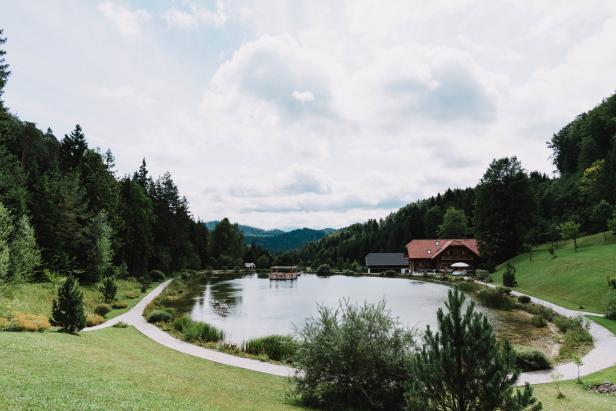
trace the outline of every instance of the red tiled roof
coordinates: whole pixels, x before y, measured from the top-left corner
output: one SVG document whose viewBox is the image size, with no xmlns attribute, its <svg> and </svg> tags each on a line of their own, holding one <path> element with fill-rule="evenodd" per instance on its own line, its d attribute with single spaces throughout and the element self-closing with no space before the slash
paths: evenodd
<svg viewBox="0 0 616 411">
<path fill-rule="evenodd" d="M 406 245 L 407 252 L 409 259 L 433 259 L 443 251 L 451 246 L 457 246 L 461 245 L 464 246 L 474 253 L 479 256 L 479 252 L 476 240 L 474 239 L 423 239 L 419 240 L 413 240 Z"/>
</svg>

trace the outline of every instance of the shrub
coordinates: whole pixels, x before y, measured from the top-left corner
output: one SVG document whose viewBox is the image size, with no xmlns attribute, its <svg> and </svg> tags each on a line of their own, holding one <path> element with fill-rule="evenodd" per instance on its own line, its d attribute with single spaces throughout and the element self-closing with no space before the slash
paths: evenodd
<svg viewBox="0 0 616 411">
<path fill-rule="evenodd" d="M 547 326 L 547 323 L 545 319 L 542 315 L 538 314 L 536 315 L 534 315 L 531 320 L 532 325 L 538 328 L 544 327 Z"/>
<path fill-rule="evenodd" d="M 516 349 L 516 367 L 525 372 L 530 371 L 543 370 L 552 368 L 552 365 L 548 357 L 541 351 L 533 349 Z"/>
<path fill-rule="evenodd" d="M 128 307 L 128 303 L 124 301 L 116 301 L 112 303 L 111 307 L 114 309 L 124 309 Z"/>
<path fill-rule="evenodd" d="M 75 279 L 69 275 L 58 290 L 58 297 L 53 302 L 51 324 L 60 326 L 65 331 L 71 333 L 75 333 L 82 329 L 86 326 L 86 319 L 83 307 L 83 296 Z"/>
<path fill-rule="evenodd" d="M 457 282 L 456 287 L 461 291 L 467 293 L 473 292 L 477 290 L 478 286 L 474 282 L 470 281 L 462 281 L 458 283 Z"/>
<path fill-rule="evenodd" d="M 503 274 L 503 285 L 507 287 L 515 287 L 517 286 L 517 282 L 515 278 L 516 270 L 516 269 L 513 263 L 509 262 L 508 261 L 505 272 Z"/>
<path fill-rule="evenodd" d="M 353 275 L 355 275 L 355 272 L 349 269 L 345 269 L 343 272 L 343 274 L 348 276 Z"/>
<path fill-rule="evenodd" d="M 128 324 L 122 321 L 119 322 L 114 324 L 113 327 L 116 328 L 127 328 L 128 326 Z"/>
<path fill-rule="evenodd" d="M 112 310 L 112 307 L 108 304 L 100 304 L 96 306 L 94 310 L 94 313 L 103 317 L 107 314 Z"/>
<path fill-rule="evenodd" d="M 117 285 L 114 278 L 109 275 L 103 278 L 101 286 L 99 290 L 102 293 L 104 302 L 108 304 L 115 300 L 117 292 Z"/>
<path fill-rule="evenodd" d="M 0 330 L 8 330 L 10 326 L 10 322 L 7 318 L 1 317 L 0 318 Z"/>
<path fill-rule="evenodd" d="M 50 328 L 50 323 L 48 318 L 44 316 L 21 312 L 16 312 L 5 324 L 4 328 L 11 331 L 17 331 L 40 332 Z"/>
<path fill-rule="evenodd" d="M 275 361 L 290 361 L 296 353 L 297 349 L 297 343 L 291 336 L 279 335 L 272 335 L 264 337 L 249 340 L 243 344 L 242 350 L 248 353 L 256 355 L 260 355 L 264 354 L 271 359 Z"/>
<path fill-rule="evenodd" d="M 168 322 L 172 320 L 173 318 L 172 314 L 166 311 L 160 310 L 153 310 L 147 317 L 147 321 L 151 323 L 164 322 Z"/>
<path fill-rule="evenodd" d="M 612 289 L 608 291 L 608 292 L 604 298 L 605 317 L 612 320 L 616 320 L 616 290 Z"/>
<path fill-rule="evenodd" d="M 496 290 L 501 293 L 505 295 L 511 295 L 511 289 L 506 287 L 497 287 Z"/>
<path fill-rule="evenodd" d="M 405 389 L 410 377 L 410 364 L 413 346 L 411 333 L 399 327 L 398 321 L 392 318 L 384 303 L 374 304 L 353 305 L 346 301 L 342 301 L 338 310 L 320 307 L 317 316 L 309 319 L 299 332 L 300 338 L 295 364 L 298 372 L 294 381 L 296 393 L 302 403 L 320 408 L 335 409 L 399 409 L 403 406 Z"/>
<path fill-rule="evenodd" d="M 569 326 L 569 320 L 567 317 L 561 316 L 557 316 L 554 320 L 554 324 L 557 326 L 560 331 L 564 333 L 568 330 Z"/>
<path fill-rule="evenodd" d="M 105 320 L 103 317 L 97 314 L 96 314 L 91 313 L 86 316 L 86 324 L 88 327 L 92 327 L 103 323 Z"/>
<path fill-rule="evenodd" d="M 162 271 L 158 270 L 152 270 L 151 272 L 150 270 L 149 276 L 151 280 L 156 282 L 160 281 L 164 281 L 166 278 L 165 274 Z"/>
<path fill-rule="evenodd" d="M 396 271 L 392 270 L 386 270 L 380 275 L 390 277 L 394 276 L 398 274 Z"/>
<path fill-rule="evenodd" d="M 531 298 L 530 297 L 525 295 L 522 295 L 517 297 L 518 302 L 522 304 L 527 304 L 531 302 Z"/>
<path fill-rule="evenodd" d="M 216 327 L 204 322 L 196 321 L 185 315 L 178 321 L 174 322 L 174 328 L 183 333 L 184 340 L 190 342 L 200 341 L 203 342 L 217 342 L 224 339 L 224 332 Z"/>
<path fill-rule="evenodd" d="M 487 289 L 482 289 L 476 294 L 478 302 L 482 305 L 491 308 L 510 310 L 512 308 L 512 304 L 510 299 L 507 295 L 496 289 L 489 288 Z"/>
<path fill-rule="evenodd" d="M 331 275 L 331 269 L 329 265 L 327 264 L 322 264 L 324 265 L 320 265 L 317 270 L 317 275 L 325 276 L 327 275 Z"/>
</svg>

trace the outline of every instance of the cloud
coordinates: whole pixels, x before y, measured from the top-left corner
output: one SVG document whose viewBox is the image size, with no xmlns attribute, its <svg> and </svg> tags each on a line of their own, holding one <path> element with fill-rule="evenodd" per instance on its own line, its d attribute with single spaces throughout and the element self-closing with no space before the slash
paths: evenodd
<svg viewBox="0 0 616 411">
<path fill-rule="evenodd" d="M 109 1 L 105 1 L 99 4 L 98 9 L 108 21 L 110 21 L 115 29 L 120 32 L 123 36 L 132 37 L 139 35 L 141 33 L 143 25 L 151 19 L 151 14 L 145 10 L 141 9 L 133 9 L 115 2 Z"/>
<path fill-rule="evenodd" d="M 297 100 L 303 103 L 306 103 L 314 101 L 315 97 L 313 93 L 311 91 L 305 90 L 307 91 L 293 91 L 292 96 Z"/>
<path fill-rule="evenodd" d="M 175 28 L 192 28 L 197 26 L 216 27 L 220 27 L 224 26 L 228 18 L 222 2 L 218 1 L 215 10 L 211 10 L 200 6 L 193 2 L 184 2 L 185 6 L 183 10 L 174 7 L 165 11 L 162 16 L 168 27 Z"/>
</svg>

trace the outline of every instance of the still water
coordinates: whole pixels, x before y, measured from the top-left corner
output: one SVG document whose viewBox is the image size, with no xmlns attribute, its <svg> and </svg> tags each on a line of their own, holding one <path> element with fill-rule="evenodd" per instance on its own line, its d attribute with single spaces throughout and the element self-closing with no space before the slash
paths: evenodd
<svg viewBox="0 0 616 411">
<path fill-rule="evenodd" d="M 347 298 L 352 302 L 361 303 L 365 301 L 375 303 L 384 299 L 393 316 L 397 317 L 403 326 L 424 330 L 426 325 L 436 325 L 436 309 L 444 304 L 449 288 L 442 285 L 397 278 L 353 277 L 338 275 L 327 277 L 320 277 L 313 274 L 303 274 L 295 281 L 271 281 L 267 278 L 259 278 L 256 274 L 237 278 L 221 277 L 208 277 L 205 281 L 202 295 L 196 299 L 190 315 L 193 319 L 207 322 L 224 330 L 227 341 L 238 344 L 252 338 L 274 334 L 292 334 L 296 327 L 301 328 L 307 319 L 317 314 L 318 304 L 337 308 L 340 298 Z"/>
</svg>

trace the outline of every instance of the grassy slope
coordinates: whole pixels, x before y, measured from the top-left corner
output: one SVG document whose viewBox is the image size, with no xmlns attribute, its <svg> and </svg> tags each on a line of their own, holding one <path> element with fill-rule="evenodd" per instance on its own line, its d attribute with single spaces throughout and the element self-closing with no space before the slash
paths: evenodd
<svg viewBox="0 0 616 411">
<path fill-rule="evenodd" d="M 574 252 L 572 241 L 562 242 L 559 248 L 555 250 L 557 257 L 552 259 L 548 251 L 548 246 L 542 246 L 533 251 L 533 261 L 529 261 L 528 253 L 516 257 L 511 260 L 516 266 L 517 271 L 516 276 L 518 284 L 517 290 L 558 304 L 571 309 L 578 309 L 582 305 L 586 311 L 603 312 L 602 300 L 607 290 L 606 275 L 616 276 L 616 236 L 609 234 L 606 242 L 601 234 L 584 237 L 578 240 L 578 251 Z M 503 263 L 493 276 L 495 282 L 501 284 L 505 265 Z"/>
<path fill-rule="evenodd" d="M 56 296 L 56 289 L 54 285 L 50 283 L 24 283 L 20 284 L 0 285 L 0 316 L 6 315 L 10 312 L 15 312 L 20 311 L 40 315 L 51 316 L 52 301 Z M 119 310 L 114 310 L 106 316 L 109 319 L 125 312 L 137 303 L 142 298 L 139 282 L 132 280 L 117 280 L 118 290 L 117 296 L 119 300 L 123 300 L 128 304 L 128 308 Z M 86 312 L 92 312 L 95 306 L 103 302 L 101 294 L 97 286 L 84 286 L 82 288 Z M 126 298 L 126 293 L 135 293 L 139 297 L 131 299 Z M 151 288 L 155 287 L 158 284 L 152 284 Z"/>
<path fill-rule="evenodd" d="M 0 333 L 0 353 L 4 353 L 0 370 L 0 409 L 99 409 L 103 410 L 114 409 L 246 409 L 263 410 L 293 409 L 286 396 L 290 385 L 284 378 L 233 368 L 194 358 L 168 349 L 153 342 L 130 327 L 125 329 L 112 328 L 75 336 L 55 332 L 35 333 Z"/>
</svg>

